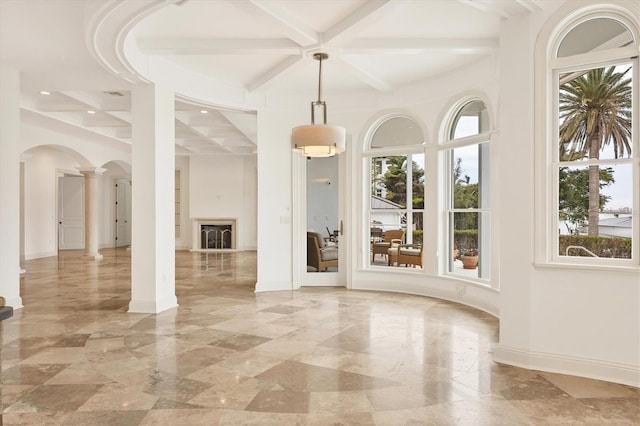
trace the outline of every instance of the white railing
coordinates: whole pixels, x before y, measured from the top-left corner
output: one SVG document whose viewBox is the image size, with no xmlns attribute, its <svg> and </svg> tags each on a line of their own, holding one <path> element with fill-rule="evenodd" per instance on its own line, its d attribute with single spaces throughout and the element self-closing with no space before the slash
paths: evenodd
<svg viewBox="0 0 640 426">
<path fill-rule="evenodd" d="M 565 251 L 565 255 L 568 256 L 569 254 L 569 250 L 572 249 L 576 249 L 581 250 L 589 254 L 590 256 L 595 257 L 599 257 L 594 253 L 582 246 L 575 246 L 571 245 L 573 246 L 568 246 Z"/>
</svg>

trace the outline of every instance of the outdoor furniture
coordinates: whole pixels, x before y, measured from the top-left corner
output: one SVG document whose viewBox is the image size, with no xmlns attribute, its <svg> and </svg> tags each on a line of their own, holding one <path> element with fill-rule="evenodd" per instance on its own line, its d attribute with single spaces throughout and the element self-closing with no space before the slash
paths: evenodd
<svg viewBox="0 0 640 426">
<path fill-rule="evenodd" d="M 383 240 L 383 229 L 378 227 L 371 227 L 370 230 L 370 238 L 372 243 L 377 242 L 379 242 Z"/>
<path fill-rule="evenodd" d="M 328 241 L 337 244 L 338 240 L 339 231 L 338 230 L 334 230 L 333 232 L 330 231 L 328 227 L 325 227 L 329 236 L 327 237 L 325 237 L 325 241 Z"/>
<path fill-rule="evenodd" d="M 398 266 L 402 265 L 409 266 L 409 265 L 422 267 L 423 249 L 423 244 L 402 244 L 397 247 L 397 262 Z"/>
<path fill-rule="evenodd" d="M 381 254 L 387 257 L 388 249 L 392 247 L 392 243 L 394 244 L 398 244 L 402 243 L 404 236 L 404 231 L 397 229 L 399 230 L 387 230 L 384 234 L 383 241 L 372 242 L 372 263 L 374 262 L 376 254 Z"/>
<path fill-rule="evenodd" d="M 330 247 L 320 233 L 312 232 L 307 232 L 307 265 L 315 268 L 317 272 L 324 270 L 329 267 L 333 266 L 338 267 L 338 248 L 334 245 Z"/>
</svg>

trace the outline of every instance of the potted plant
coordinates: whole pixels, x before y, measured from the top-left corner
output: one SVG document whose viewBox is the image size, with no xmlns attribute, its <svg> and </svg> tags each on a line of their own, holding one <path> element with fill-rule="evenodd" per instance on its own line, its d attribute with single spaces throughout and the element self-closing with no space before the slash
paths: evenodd
<svg viewBox="0 0 640 426">
<path fill-rule="evenodd" d="M 462 251 L 460 258 L 463 263 L 463 269 L 476 269 L 478 262 L 478 249 L 466 249 Z"/>
</svg>

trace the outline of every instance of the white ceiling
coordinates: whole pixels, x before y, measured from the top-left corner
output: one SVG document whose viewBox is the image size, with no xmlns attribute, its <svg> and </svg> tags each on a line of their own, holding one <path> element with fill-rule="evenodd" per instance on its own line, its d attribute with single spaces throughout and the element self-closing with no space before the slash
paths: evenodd
<svg viewBox="0 0 640 426">
<path fill-rule="evenodd" d="M 162 0 L 154 3 L 166 5 L 140 21 L 132 30 L 139 50 L 146 55 L 159 56 L 179 66 L 198 72 L 214 81 L 241 88 L 247 93 L 309 92 L 317 89 L 317 62 L 311 59 L 313 52 L 328 52 L 331 58 L 323 67 L 323 92 L 364 91 L 391 92 L 405 85 L 419 82 L 477 61 L 497 52 L 500 20 L 539 9 L 556 0 L 187 0 Z M 72 129 L 82 129 L 122 143 L 131 143 L 130 84 L 110 73 L 94 60 L 87 47 L 85 13 L 88 3 L 110 3 L 102 0 L 0 0 L 0 61 L 22 70 L 22 108 L 32 116 L 41 116 Z M 256 151 L 256 114 L 176 101 L 176 153 L 181 154 L 250 154 Z"/>
</svg>

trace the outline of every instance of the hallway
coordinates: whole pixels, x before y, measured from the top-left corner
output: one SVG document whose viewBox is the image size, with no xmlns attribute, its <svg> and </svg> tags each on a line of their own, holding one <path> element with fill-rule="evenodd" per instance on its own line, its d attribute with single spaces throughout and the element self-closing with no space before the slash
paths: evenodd
<svg viewBox="0 0 640 426">
<path fill-rule="evenodd" d="M 20 279 L 24 308 L 4 323 L 2 365 L 4 424 L 125 425 L 358 424 L 366 425 L 443 424 L 480 425 L 604 424 L 619 425 L 640 425 L 640 389 L 605 382 L 521 369 L 493 363 L 491 351 L 498 335 L 498 321 L 488 314 L 454 303 L 417 296 L 327 288 L 306 288 L 293 292 L 253 293 L 256 277 L 256 252 L 216 253 L 176 252 L 176 292 L 180 307 L 156 315 L 127 313 L 130 296 L 130 252 L 122 248 L 101 250 L 104 260 L 96 262 L 81 258 L 82 251 L 61 252 L 60 256 L 24 262 L 27 273 Z"/>
</svg>

